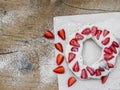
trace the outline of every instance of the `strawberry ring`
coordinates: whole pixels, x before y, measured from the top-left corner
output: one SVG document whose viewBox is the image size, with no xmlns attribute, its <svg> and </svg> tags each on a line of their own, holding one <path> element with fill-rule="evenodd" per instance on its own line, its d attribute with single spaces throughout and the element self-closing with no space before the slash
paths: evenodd
<svg viewBox="0 0 120 90">
<path fill-rule="evenodd" d="M 102 30 L 99 28 L 95 26 L 91 26 L 93 27 L 88 27 L 82 30 L 82 32 L 80 31 L 74 34 L 73 33 L 72 39 L 70 39 L 68 44 L 67 47 L 68 50 L 66 50 L 65 55 L 66 53 L 68 65 L 70 69 L 73 73 L 76 76 L 81 79 L 89 79 L 93 78 L 95 79 L 99 79 L 104 76 L 108 75 L 110 71 L 114 68 L 116 60 L 117 55 L 118 57 L 119 50 L 119 46 L 118 42 L 111 32 L 107 30 Z M 83 51 L 83 43 L 88 39 L 92 39 L 95 43 L 96 41 L 96 44 L 102 48 L 102 51 L 101 56 L 95 63 L 90 66 L 87 66 L 83 64 L 82 49 Z"/>
</svg>

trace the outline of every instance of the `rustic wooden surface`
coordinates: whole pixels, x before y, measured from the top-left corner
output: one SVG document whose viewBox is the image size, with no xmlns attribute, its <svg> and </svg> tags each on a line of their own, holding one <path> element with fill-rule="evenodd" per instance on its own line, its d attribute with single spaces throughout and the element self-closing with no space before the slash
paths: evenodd
<svg viewBox="0 0 120 90">
<path fill-rule="evenodd" d="M 0 0 L 0 90 L 58 90 L 58 87 L 56 75 L 53 74 L 52 77 L 49 73 L 53 69 L 49 69 L 50 65 L 52 65 L 49 60 L 53 58 L 54 56 L 54 52 L 51 40 L 50 42 L 42 37 L 42 36 L 44 32 L 48 27 L 52 32 L 53 26 L 53 17 L 55 16 L 70 15 L 82 14 L 99 13 L 118 11 L 120 11 L 120 0 Z M 44 72 L 44 68 L 48 73 L 48 75 L 44 76 Z M 52 81 L 49 81 L 50 78 L 53 78 Z"/>
</svg>

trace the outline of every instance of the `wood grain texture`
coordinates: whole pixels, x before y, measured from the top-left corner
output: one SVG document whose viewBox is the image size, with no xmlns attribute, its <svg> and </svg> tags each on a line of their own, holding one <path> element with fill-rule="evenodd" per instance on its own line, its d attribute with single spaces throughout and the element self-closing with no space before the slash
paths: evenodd
<svg viewBox="0 0 120 90">
<path fill-rule="evenodd" d="M 50 62 L 49 57 L 53 61 L 52 57 L 54 57 L 53 42 L 47 40 L 43 38 L 43 34 L 47 28 L 53 31 L 53 17 L 56 16 L 70 15 L 94 13 L 99 13 L 115 11 L 120 11 L 120 0 L 85 0 L 53 0 L 0 0 L 0 90 L 58 90 L 57 77 L 53 74 L 50 78 L 48 74 L 48 77 L 44 79 L 42 76 L 43 72 L 42 73 L 42 68 L 44 68 L 49 71 L 50 73 L 52 69 L 48 70 L 49 66 L 54 64 L 48 63 Z M 53 81 L 44 83 L 44 80 L 50 79 L 51 77 Z"/>
</svg>

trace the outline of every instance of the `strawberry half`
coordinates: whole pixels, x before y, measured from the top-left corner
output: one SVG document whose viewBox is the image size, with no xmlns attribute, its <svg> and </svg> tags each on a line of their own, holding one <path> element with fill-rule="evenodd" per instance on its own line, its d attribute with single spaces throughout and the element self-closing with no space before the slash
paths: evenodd
<svg viewBox="0 0 120 90">
<path fill-rule="evenodd" d="M 92 77 L 94 74 L 95 74 L 94 69 L 88 66 L 86 68 Z"/>
<path fill-rule="evenodd" d="M 119 46 L 119 44 L 117 42 L 113 41 L 112 44 L 113 46 L 118 48 Z"/>
<path fill-rule="evenodd" d="M 52 71 L 59 74 L 63 74 L 64 72 L 64 67 L 63 66 L 59 66 Z"/>
<path fill-rule="evenodd" d="M 78 47 L 80 47 L 80 45 L 77 40 L 78 39 L 73 38 L 70 42 L 70 45 Z"/>
<path fill-rule="evenodd" d="M 107 80 L 108 78 L 108 75 L 106 76 L 101 77 L 101 81 L 103 85 Z"/>
<path fill-rule="evenodd" d="M 110 63 L 107 63 L 108 67 L 110 68 L 114 68 L 114 65 Z"/>
<path fill-rule="evenodd" d="M 91 33 L 91 32 L 90 28 L 85 28 L 81 33 L 85 35 L 87 35 Z"/>
<path fill-rule="evenodd" d="M 48 39 L 54 39 L 54 34 L 50 31 L 48 30 L 44 33 L 44 37 Z"/>
<path fill-rule="evenodd" d="M 69 53 L 68 58 L 68 63 L 70 63 L 76 56 L 77 55 L 73 53 Z"/>
<path fill-rule="evenodd" d="M 95 26 L 93 26 L 91 32 L 94 37 L 97 33 L 98 28 Z"/>
<path fill-rule="evenodd" d="M 72 46 L 71 51 L 76 52 L 78 52 L 78 47 L 73 47 Z"/>
<path fill-rule="evenodd" d="M 117 53 L 116 46 L 115 48 L 112 44 L 110 47 L 110 49 L 116 54 Z"/>
<path fill-rule="evenodd" d="M 104 48 L 104 52 L 108 54 L 112 54 L 113 53 L 111 49 L 106 47 Z"/>
<path fill-rule="evenodd" d="M 101 73 L 100 69 L 97 69 L 95 70 L 96 76 L 100 76 L 101 74 Z"/>
<path fill-rule="evenodd" d="M 110 38 L 108 37 L 106 38 L 102 41 L 103 46 L 104 45 L 106 45 L 110 42 Z"/>
<path fill-rule="evenodd" d="M 73 69 L 74 72 L 78 72 L 80 69 L 78 61 L 74 64 Z"/>
<path fill-rule="evenodd" d="M 65 40 L 66 38 L 65 32 L 64 29 L 62 29 L 58 31 L 58 35 L 62 38 L 61 39 Z"/>
<path fill-rule="evenodd" d="M 68 80 L 68 87 L 70 87 L 76 82 L 76 78 L 74 77 L 70 77 Z"/>
<path fill-rule="evenodd" d="M 84 39 L 84 36 L 78 33 L 76 33 L 75 37 L 77 40 L 81 40 Z"/>
<path fill-rule="evenodd" d="M 97 30 L 97 32 L 96 37 L 98 41 L 102 32 L 102 30 Z"/>
<path fill-rule="evenodd" d="M 59 65 L 63 62 L 64 58 L 65 57 L 61 54 L 58 54 L 56 60 L 57 65 Z"/>
<path fill-rule="evenodd" d="M 103 33 L 104 38 L 106 36 L 111 32 L 107 30 L 104 30 Z"/>
<path fill-rule="evenodd" d="M 87 74 L 86 70 L 84 69 L 82 69 L 81 78 L 86 79 L 88 77 Z"/>
<path fill-rule="evenodd" d="M 59 42 L 55 44 L 55 48 L 61 52 L 63 52 L 63 48 L 61 43 Z"/>
<path fill-rule="evenodd" d="M 107 62 L 108 61 L 114 58 L 114 56 L 110 54 L 104 54 L 104 58 Z"/>
</svg>

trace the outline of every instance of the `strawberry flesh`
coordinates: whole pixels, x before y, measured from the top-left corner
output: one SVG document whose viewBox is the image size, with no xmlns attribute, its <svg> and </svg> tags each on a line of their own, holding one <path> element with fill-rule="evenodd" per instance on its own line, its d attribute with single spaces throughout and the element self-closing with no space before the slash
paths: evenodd
<svg viewBox="0 0 120 90">
<path fill-rule="evenodd" d="M 61 43 L 59 42 L 55 44 L 55 48 L 61 52 L 63 52 L 63 48 Z"/>
<path fill-rule="evenodd" d="M 63 66 L 59 66 L 52 71 L 59 74 L 63 74 L 65 71 L 64 72 L 64 67 Z"/>
<path fill-rule="evenodd" d="M 107 63 L 108 67 L 110 68 L 114 68 L 114 65 L 110 63 Z"/>
<path fill-rule="evenodd" d="M 76 52 L 78 52 L 78 47 L 73 47 L 72 46 L 71 51 Z"/>
<path fill-rule="evenodd" d="M 104 38 L 106 36 L 111 32 L 107 30 L 104 30 L 103 33 Z"/>
<path fill-rule="evenodd" d="M 85 69 L 82 69 L 81 77 L 82 79 L 86 79 L 88 77 L 87 73 Z"/>
<path fill-rule="evenodd" d="M 103 46 L 104 45 L 106 45 L 110 42 L 110 38 L 108 37 L 106 38 L 102 41 Z"/>
<path fill-rule="evenodd" d="M 98 28 L 95 26 L 93 26 L 91 32 L 94 37 L 97 33 Z"/>
<path fill-rule="evenodd" d="M 119 44 L 117 42 L 113 41 L 112 44 L 113 46 L 118 48 L 119 46 Z"/>
<path fill-rule="evenodd" d="M 111 49 L 106 47 L 104 48 L 104 52 L 108 54 L 112 54 L 113 53 Z"/>
<path fill-rule="evenodd" d="M 62 29 L 58 31 L 58 36 L 62 38 L 61 39 L 65 40 L 66 38 L 65 32 L 64 29 Z"/>
<path fill-rule="evenodd" d="M 116 46 L 115 48 L 112 44 L 110 47 L 110 49 L 116 54 L 117 53 Z"/>
<path fill-rule="evenodd" d="M 78 72 L 80 69 L 79 64 L 80 63 L 76 62 L 73 67 L 73 71 L 76 72 Z"/>
<path fill-rule="evenodd" d="M 56 60 L 57 65 L 59 65 L 63 62 L 64 58 L 65 57 L 61 54 L 58 54 Z"/>
<path fill-rule="evenodd" d="M 86 68 L 92 77 L 94 74 L 95 74 L 94 69 L 88 66 Z"/>
<path fill-rule="evenodd" d="M 107 80 L 108 78 L 108 75 L 106 76 L 101 77 L 101 81 L 103 85 Z"/>
<path fill-rule="evenodd" d="M 44 37 L 48 39 L 54 39 L 54 34 L 50 31 L 48 30 L 44 33 Z"/>
<path fill-rule="evenodd" d="M 104 58 L 107 62 L 108 61 L 114 58 L 114 56 L 110 54 L 104 54 Z"/>
<path fill-rule="evenodd" d="M 96 36 L 96 37 L 98 41 L 102 32 L 102 30 L 98 30 Z"/>
<path fill-rule="evenodd" d="M 77 40 L 81 40 L 84 39 L 84 36 L 78 33 L 76 33 L 75 37 Z"/>
<path fill-rule="evenodd" d="M 68 87 L 70 87 L 76 82 L 76 78 L 74 77 L 70 77 L 68 80 Z"/>
<path fill-rule="evenodd" d="M 70 52 L 68 56 L 68 63 L 70 63 L 76 56 L 76 54 L 75 54 L 71 52 Z"/>
<path fill-rule="evenodd" d="M 91 33 L 91 32 L 90 28 L 85 28 L 81 33 L 85 35 L 87 35 Z"/>
<path fill-rule="evenodd" d="M 70 45 L 78 47 L 80 47 L 80 45 L 77 40 L 78 39 L 72 38 L 74 39 L 70 40 Z"/>
<path fill-rule="evenodd" d="M 97 75 L 95 76 L 100 76 L 101 74 L 101 73 L 100 69 L 96 69 L 95 74 Z"/>
</svg>

